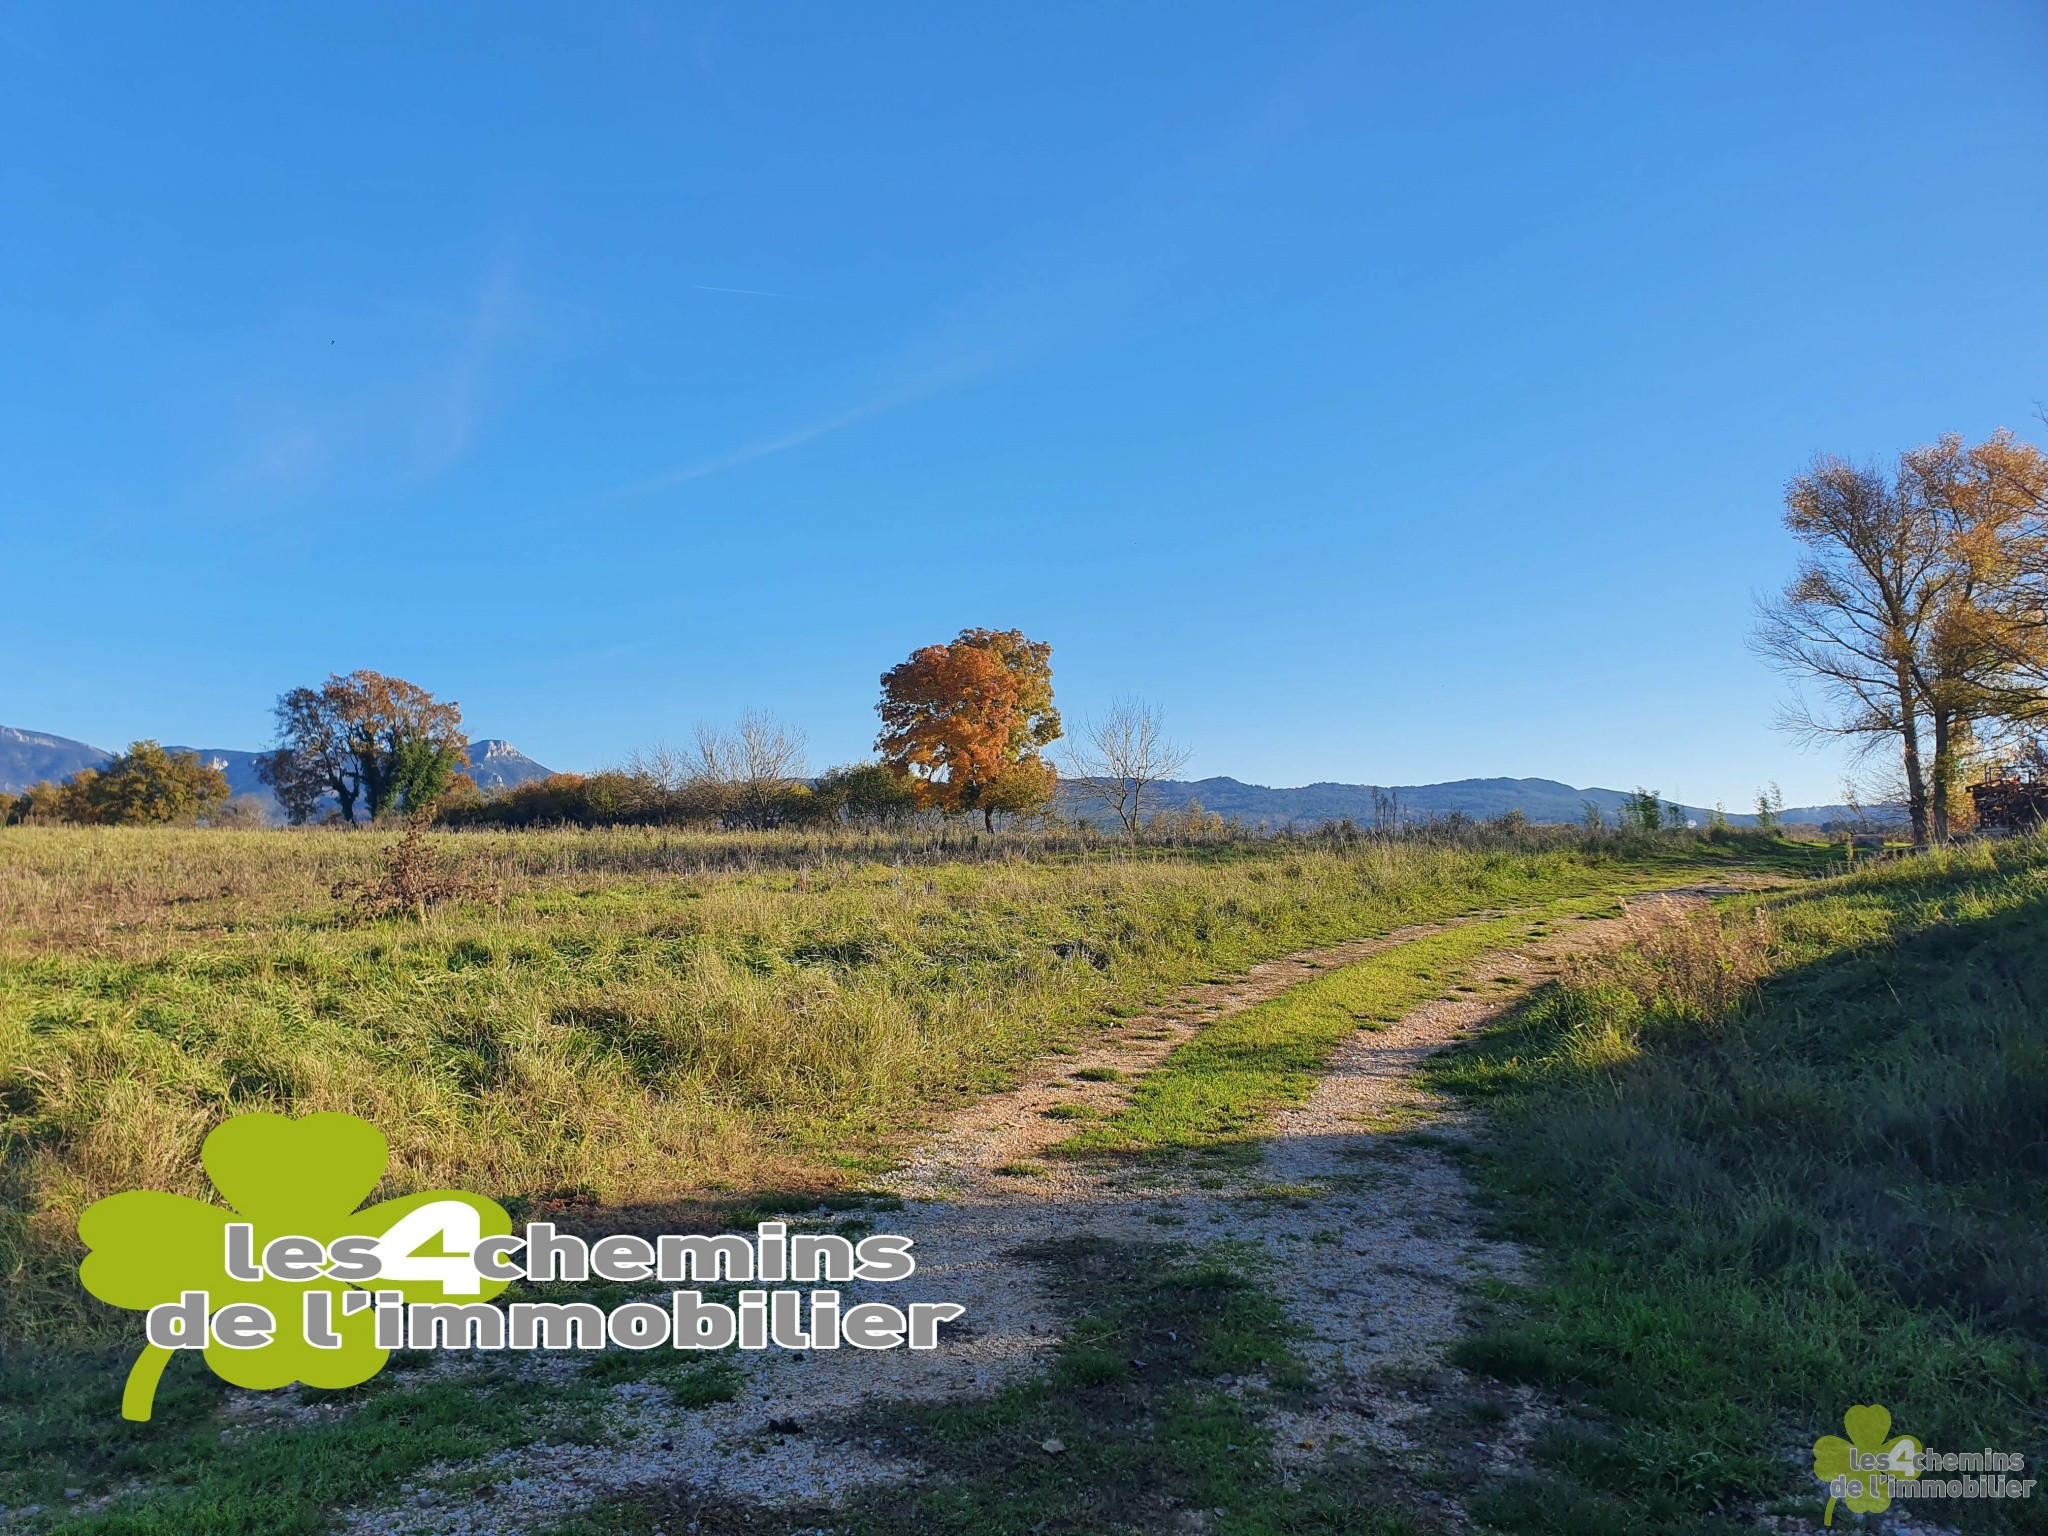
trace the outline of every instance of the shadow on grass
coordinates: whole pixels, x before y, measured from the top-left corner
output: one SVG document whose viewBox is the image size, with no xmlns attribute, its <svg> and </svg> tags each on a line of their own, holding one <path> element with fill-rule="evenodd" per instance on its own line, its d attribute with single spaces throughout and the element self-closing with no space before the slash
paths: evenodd
<svg viewBox="0 0 2048 1536">
<path fill-rule="evenodd" d="M 2048 892 L 2040 850 L 2014 849 L 1905 864 L 1771 898 L 1795 954 L 1745 1007 L 1705 1024 L 1664 1016 L 1598 984 L 1550 986 L 1474 1045 L 1431 1070 L 1437 1085 L 1487 1101 L 1493 1130 L 1471 1160 L 1505 1230 L 1546 1255 L 1544 1283 L 1482 1324 L 1455 1355 L 1467 1368 L 1556 1391 L 1593 1414 L 1593 1423 L 1539 1441 L 1540 1485 L 1505 1485 L 1475 1509 L 1507 1531 L 1706 1530 L 1719 1517 L 1813 1490 L 1801 1454 L 1855 1402 L 1888 1405 L 1896 1429 L 1939 1447 L 2048 1451 Z M 1945 1503 L 1935 1517 L 1986 1529 L 2048 1530 L 2048 1503 Z"/>
</svg>

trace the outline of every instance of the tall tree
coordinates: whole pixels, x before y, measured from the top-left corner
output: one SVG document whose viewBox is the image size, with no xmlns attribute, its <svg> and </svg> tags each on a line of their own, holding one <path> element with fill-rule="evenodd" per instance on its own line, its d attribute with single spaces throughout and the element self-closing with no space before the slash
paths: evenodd
<svg viewBox="0 0 2048 1536">
<path fill-rule="evenodd" d="M 1803 710 L 1796 721 L 1809 730 L 1899 743 L 1916 844 L 1948 841 L 1966 756 L 1985 730 L 2013 736 L 2048 716 L 2048 457 L 2003 429 L 1976 446 L 1953 434 L 1902 455 L 1893 475 L 1824 457 L 1788 488 L 1786 524 L 1808 548 L 1798 578 L 1766 611 L 1758 646 L 1785 669 L 1820 679 L 1837 707 L 1825 717 Z"/>
<path fill-rule="evenodd" d="M 1005 756 L 1009 762 L 1019 764 L 1034 760 L 1042 749 L 1062 737 L 1062 721 L 1054 704 L 1049 643 L 1028 640 L 1019 630 L 996 631 L 972 628 L 963 630 L 953 644 L 983 648 L 997 657 L 1017 687 Z"/>
<path fill-rule="evenodd" d="M 1053 703 L 1049 644 L 1027 640 L 1019 630 L 966 629 L 950 644 L 923 647 L 883 676 L 879 712 L 884 727 L 876 742 L 886 767 L 909 778 L 921 805 L 955 812 L 979 810 L 992 831 L 995 813 L 1035 810 L 1050 798 L 1057 776 L 1040 751 L 1061 735 L 1061 722 Z"/>
<path fill-rule="evenodd" d="M 291 820 L 308 820 L 322 794 L 333 794 L 342 820 L 354 823 L 360 806 L 373 819 L 398 808 L 416 808 L 446 789 L 455 771 L 468 760 L 459 704 L 440 700 L 411 682 L 363 669 L 346 675 L 331 674 L 320 688 L 295 688 L 281 696 L 275 709 L 279 745 L 258 764 L 259 774 L 274 787 Z"/>
<path fill-rule="evenodd" d="M 1943 606 L 1939 673 L 1964 721 L 1994 719 L 2023 727 L 2048 715 L 2048 456 L 2003 428 L 1981 444 L 1967 445 L 1955 433 L 1906 456 L 1905 462 L 1925 500 L 1943 520 L 1955 574 Z"/>
<path fill-rule="evenodd" d="M 1923 701 L 1915 664 L 1929 641 L 1950 576 L 1950 545 L 1939 517 L 1900 477 L 1823 454 L 1786 487 L 1784 522 L 1804 549 L 1795 577 L 1782 593 L 1764 604 L 1754 643 L 1761 654 L 1792 676 L 1814 680 L 1827 698 L 1824 707 L 1812 708 L 1802 696 L 1787 714 L 1787 724 L 1806 733 L 1847 738 L 1870 750 L 1894 743 L 1901 756 L 1914 844 L 1924 846 L 1929 837 L 1929 807 L 1921 739 Z"/>
<path fill-rule="evenodd" d="M 1940 585 L 1925 643 L 1914 656 L 1914 675 L 1929 719 L 1933 758 L 1930 774 L 1930 816 L 1934 841 L 1947 842 L 1965 749 L 1983 722 L 2024 721 L 2041 713 L 2041 681 L 2048 672 L 2048 628 L 2040 624 L 2041 597 L 2029 574 L 2041 566 L 2041 509 L 2048 504 L 2048 458 L 2004 431 L 1972 447 L 1954 433 L 1903 456 L 1900 488 L 1937 518 L 1944 543 L 1945 580 Z"/>
</svg>

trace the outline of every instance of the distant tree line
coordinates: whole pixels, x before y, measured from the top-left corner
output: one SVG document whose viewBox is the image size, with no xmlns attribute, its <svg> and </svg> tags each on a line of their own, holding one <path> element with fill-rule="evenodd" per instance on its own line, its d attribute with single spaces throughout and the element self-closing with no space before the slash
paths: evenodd
<svg viewBox="0 0 2048 1536">
<path fill-rule="evenodd" d="M 463 825 L 714 825 L 732 829 L 895 823 L 922 811 L 979 815 L 991 830 L 996 814 L 1029 815 L 1049 807 L 1058 777 L 1042 750 L 1062 734 L 1053 698 L 1049 646 L 1013 630 L 967 629 L 950 643 L 923 647 L 882 676 L 877 760 L 832 768 L 814 779 L 806 776 L 803 735 L 762 714 L 745 716 L 731 732 L 700 726 L 689 749 L 658 747 L 637 753 L 622 767 L 588 775 L 558 774 L 489 796 L 457 793 L 441 803 L 442 819 Z"/>
<path fill-rule="evenodd" d="M 224 773 L 191 753 L 170 753 L 154 740 L 142 740 L 98 768 L 84 768 L 62 784 L 42 781 L 15 797 L 0 797 L 0 810 L 8 823 L 62 822 L 86 825 L 125 826 L 196 824 L 228 806 L 231 792 Z"/>
<path fill-rule="evenodd" d="M 441 819 L 450 825 L 517 827 L 560 825 L 715 826 L 728 829 L 766 830 L 839 824 L 884 825 L 899 823 L 917 810 L 914 794 L 900 777 L 876 762 L 833 769 L 811 781 L 793 777 L 777 781 L 735 780 L 692 772 L 675 777 L 649 771 L 643 764 L 585 775 L 565 773 L 523 783 L 492 795 L 453 798 L 441 808 Z"/>
<path fill-rule="evenodd" d="M 1050 646 L 1015 630 L 968 628 L 947 643 L 923 646 L 880 677 L 878 757 L 809 776 L 802 734 L 763 714 L 747 714 L 731 731 L 700 726 L 687 749 L 656 747 L 636 753 L 624 765 L 588 775 L 561 773 L 487 794 L 469 776 L 461 707 L 403 679 L 364 668 L 286 691 L 275 704 L 275 745 L 257 759 L 256 772 L 291 822 L 352 825 L 398 817 L 460 826 L 691 825 L 755 830 L 835 824 L 888 825 L 921 813 L 978 817 L 992 831 L 998 815 L 1029 817 L 1051 809 L 1060 778 L 1045 752 L 1064 735 L 1053 693 Z M 205 821 L 228 801 L 228 783 L 218 770 L 143 741 L 99 770 L 86 770 L 64 785 L 41 784 L 6 806 L 7 819 L 133 824 Z M 1130 836 L 1142 830 L 1151 788 L 1185 764 L 1187 752 L 1167 740 L 1157 709 L 1125 699 L 1089 727 L 1069 757 L 1079 795 L 1099 801 Z"/>
</svg>

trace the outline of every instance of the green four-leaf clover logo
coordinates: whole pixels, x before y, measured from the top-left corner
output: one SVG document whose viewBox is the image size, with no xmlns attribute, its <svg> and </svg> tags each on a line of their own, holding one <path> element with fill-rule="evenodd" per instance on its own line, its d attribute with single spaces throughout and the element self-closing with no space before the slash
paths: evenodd
<svg viewBox="0 0 2048 1536">
<path fill-rule="evenodd" d="M 1845 1494 L 1830 1493 L 1823 1524 L 1831 1526 L 1834 1507 L 1839 1498 L 1854 1513 L 1885 1512 L 1891 1501 L 1890 1488 L 1878 1481 L 1878 1473 L 1895 1473 L 1909 1478 L 1914 1475 L 1914 1460 L 1922 1448 L 1910 1435 L 1887 1441 L 1892 1421 L 1889 1411 L 1881 1405 L 1854 1405 L 1843 1415 L 1849 1439 L 1831 1435 L 1823 1436 L 1814 1445 L 1813 1473 L 1832 1488 L 1837 1478 L 1852 1479 Z"/>
<path fill-rule="evenodd" d="M 481 1237 L 510 1233 L 510 1217 L 494 1202 L 459 1190 L 426 1191 L 358 1210 L 387 1168 L 389 1147 L 378 1129 L 353 1115 L 326 1112 L 295 1119 L 259 1112 L 231 1118 L 206 1137 L 201 1160 L 214 1186 L 232 1209 L 162 1192 L 132 1191 L 102 1199 L 83 1212 L 78 1233 L 90 1251 L 80 1266 L 80 1281 L 91 1294 L 117 1307 L 145 1312 L 191 1301 L 191 1293 L 205 1292 L 203 1311 L 219 1322 L 230 1307 L 242 1324 L 167 1344 L 156 1342 L 159 1318 L 152 1317 L 151 1339 L 131 1370 L 121 1399 L 124 1418 L 148 1420 L 157 1385 L 175 1347 L 200 1348 L 214 1373 L 239 1386 L 265 1390 L 298 1382 L 329 1389 L 356 1385 L 377 1374 L 390 1354 L 378 1341 L 366 1290 L 397 1292 L 406 1301 L 489 1300 L 506 1286 L 478 1275 L 468 1255 Z M 325 1251 L 337 1238 L 375 1238 L 376 1277 L 352 1282 L 329 1273 Z M 286 1238 L 276 1251 L 299 1257 L 273 1270 L 250 1260 Z M 251 1306 L 263 1308 L 276 1325 L 266 1336 L 248 1327 Z M 244 1258 L 231 1264 L 230 1225 L 253 1229 L 240 1237 Z M 425 1240 L 439 1234 L 438 1254 Z"/>
</svg>

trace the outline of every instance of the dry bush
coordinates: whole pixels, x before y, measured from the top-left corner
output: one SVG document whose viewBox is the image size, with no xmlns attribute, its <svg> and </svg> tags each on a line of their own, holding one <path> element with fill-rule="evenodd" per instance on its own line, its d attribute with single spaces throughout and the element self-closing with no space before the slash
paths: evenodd
<svg viewBox="0 0 2048 1536">
<path fill-rule="evenodd" d="M 344 877 L 331 888 L 335 899 L 348 900 L 357 916 L 372 918 L 409 914 L 424 922 L 431 907 L 450 901 L 493 897 L 496 891 L 465 874 L 425 840 L 430 812 L 409 820 L 403 838 L 383 849 L 378 868 L 368 877 Z"/>
<path fill-rule="evenodd" d="M 1703 1024 L 1736 1009 L 1772 969 L 1781 945 L 1777 925 L 1768 910 L 1726 911 L 1705 905 L 1662 898 L 1630 906 L 1622 921 L 1624 938 L 1617 950 L 1568 960 L 1563 979 L 1568 988 L 1593 993 L 1617 990 L 1633 996 L 1644 1012 Z"/>
</svg>

